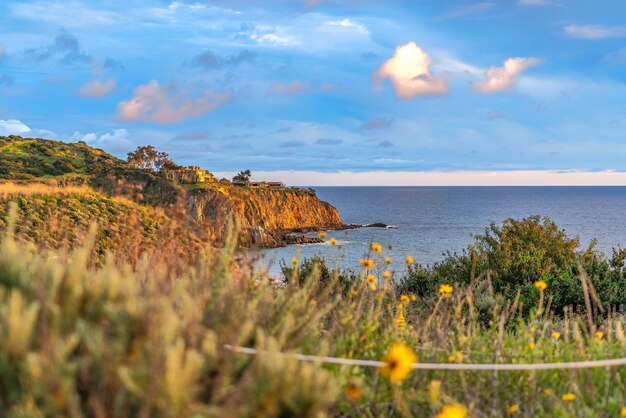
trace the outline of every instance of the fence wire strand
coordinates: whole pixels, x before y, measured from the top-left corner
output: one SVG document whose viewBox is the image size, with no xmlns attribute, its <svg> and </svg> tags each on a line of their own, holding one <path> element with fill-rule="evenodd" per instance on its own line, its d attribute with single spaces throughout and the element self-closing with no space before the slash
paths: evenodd
<svg viewBox="0 0 626 418">
<path fill-rule="evenodd" d="M 626 366 L 626 358 L 619 358 L 615 359 L 592 360 L 573 362 L 545 363 L 491 364 L 447 363 L 415 363 L 411 366 L 413 370 L 452 370 L 459 371 L 463 370 L 468 371 L 523 371 L 544 370 L 577 369 Z M 267 354 L 304 361 L 331 364 L 371 367 L 383 367 L 387 364 L 382 361 L 309 355 L 294 353 L 274 352 L 245 347 L 226 345 L 223 347 L 230 351 L 238 353 L 252 355 Z"/>
</svg>

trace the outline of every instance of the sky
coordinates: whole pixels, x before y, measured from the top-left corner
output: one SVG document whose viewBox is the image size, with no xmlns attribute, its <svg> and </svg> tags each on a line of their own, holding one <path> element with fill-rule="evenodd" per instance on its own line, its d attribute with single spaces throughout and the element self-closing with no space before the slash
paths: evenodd
<svg viewBox="0 0 626 418">
<path fill-rule="evenodd" d="M 153 145 L 183 165 L 199 165 L 223 177 L 248 168 L 256 179 L 281 180 L 298 185 L 626 184 L 626 3 L 622 0 L 446 0 L 178 0 L 77 1 L 7 0 L 0 2 L 0 136 L 13 134 L 71 141 L 83 141 L 123 158 L 138 145 Z"/>
</svg>

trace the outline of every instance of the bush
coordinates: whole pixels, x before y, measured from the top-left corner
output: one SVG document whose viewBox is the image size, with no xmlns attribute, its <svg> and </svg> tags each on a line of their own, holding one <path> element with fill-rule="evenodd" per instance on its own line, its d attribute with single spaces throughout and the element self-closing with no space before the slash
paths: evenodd
<svg viewBox="0 0 626 418">
<path fill-rule="evenodd" d="M 508 219 L 500 226 L 492 223 L 483 236 L 477 236 L 477 247 L 481 256 L 486 258 L 488 268 L 494 271 L 494 288 L 498 291 L 507 291 L 524 285 L 531 284 L 540 279 L 558 276 L 560 272 L 567 270 L 576 263 L 577 255 L 576 250 L 579 244 L 578 238 L 569 239 L 564 231 L 559 229 L 553 221 L 546 217 L 534 216 L 520 220 Z"/>
<path fill-rule="evenodd" d="M 341 271 L 337 269 L 331 271 L 324 259 L 317 255 L 313 257 L 305 259 L 296 266 L 290 266 L 283 260 L 280 261 L 280 267 L 285 281 L 290 281 L 294 278 L 299 284 L 303 285 L 305 281 L 313 277 L 316 281 L 322 285 L 329 285 L 333 280 L 337 280 L 344 291 L 350 288 L 359 277 L 356 273 L 349 271 Z"/>
</svg>

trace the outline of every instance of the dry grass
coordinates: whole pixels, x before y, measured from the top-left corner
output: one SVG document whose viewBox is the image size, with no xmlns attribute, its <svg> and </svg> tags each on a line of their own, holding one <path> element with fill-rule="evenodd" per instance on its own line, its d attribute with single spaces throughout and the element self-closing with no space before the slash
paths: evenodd
<svg viewBox="0 0 626 418">
<path fill-rule="evenodd" d="M 75 194 L 84 195 L 95 192 L 87 186 L 60 186 L 53 183 L 42 183 L 38 182 L 26 183 L 5 182 L 0 184 L 0 199 L 6 199 L 19 196 L 49 195 L 61 195 L 65 196 Z"/>
</svg>

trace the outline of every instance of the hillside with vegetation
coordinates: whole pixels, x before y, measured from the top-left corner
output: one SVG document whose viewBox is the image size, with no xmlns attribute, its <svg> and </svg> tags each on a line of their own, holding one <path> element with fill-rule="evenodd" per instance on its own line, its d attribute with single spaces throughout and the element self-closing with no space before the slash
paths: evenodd
<svg viewBox="0 0 626 418">
<path fill-rule="evenodd" d="M 76 175 L 100 173 L 123 164 L 122 161 L 103 151 L 89 146 L 85 142 L 72 143 L 14 136 L 4 137 L 0 135 L 0 179 L 20 180 L 70 175 Z"/>
<path fill-rule="evenodd" d="M 225 240 L 229 222 L 237 223 L 241 230 L 239 245 L 270 247 L 285 245 L 293 230 L 314 230 L 343 227 L 336 208 L 319 200 L 311 190 L 281 187 L 247 187 L 246 182 L 235 183 L 225 180 L 218 181 L 212 174 L 200 169 L 189 169 L 176 165 L 166 153 L 159 152 L 151 146 L 139 147 L 124 161 L 84 143 L 73 143 L 12 136 L 0 138 L 0 181 L 13 181 L 20 185 L 51 185 L 51 190 L 74 185 L 85 185 L 93 190 L 88 195 L 107 203 L 112 199 L 123 198 L 136 204 L 137 218 L 142 218 L 147 211 L 156 209 L 173 223 L 186 226 L 186 234 L 212 245 L 221 245 Z M 83 219 L 100 220 L 102 213 L 91 210 L 92 205 L 82 200 L 60 200 L 57 206 L 43 210 L 39 202 L 32 202 L 35 196 L 21 196 L 18 203 L 24 211 L 29 206 L 39 210 L 34 217 L 45 223 L 47 218 L 65 217 L 68 211 Z M 7 203 L 15 198 L 6 194 L 0 203 L 6 213 Z M 186 181 L 195 172 L 204 173 L 199 180 Z M 57 242 L 55 237 L 38 241 L 42 243 Z M 85 203 L 85 212 L 78 209 Z M 107 218 L 102 218 L 103 223 L 109 224 Z M 43 188 L 37 199 L 45 194 Z M 30 240 L 33 234 L 25 234 Z"/>
<path fill-rule="evenodd" d="M 188 260 L 192 259 L 194 253 L 200 252 L 205 245 L 187 226 L 169 217 L 161 210 L 138 204 L 126 198 L 108 196 L 85 186 L 57 186 L 39 183 L 26 185 L 7 183 L 0 185 L 0 229 L 7 226 L 8 212 L 11 207 L 16 208 L 14 232 L 20 239 L 31 243 L 40 249 L 66 250 L 84 245 L 88 240 L 93 240 L 90 257 L 92 263 L 100 264 L 108 254 L 136 265 L 144 255 L 156 256 L 162 254 L 181 256 Z"/>
</svg>

